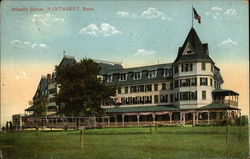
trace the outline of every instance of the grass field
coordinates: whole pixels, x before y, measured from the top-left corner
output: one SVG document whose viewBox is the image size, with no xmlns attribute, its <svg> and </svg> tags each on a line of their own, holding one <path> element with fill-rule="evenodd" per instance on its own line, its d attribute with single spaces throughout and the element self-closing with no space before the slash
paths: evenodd
<svg viewBox="0 0 250 159">
<path fill-rule="evenodd" d="M 37 132 L 33 131 L 24 131 L 1 134 L 1 143 L 0 148 L 3 154 L 4 159 L 78 159 L 82 158 L 91 159 L 141 159 L 190 158 L 247 158 L 248 154 L 248 132 L 247 127 L 242 127 L 242 135 L 239 135 L 239 127 L 230 126 L 228 130 L 229 134 L 228 141 L 227 138 L 226 127 L 158 127 L 156 132 L 155 128 L 152 128 L 152 135 L 149 127 L 143 128 L 113 128 L 84 130 L 83 141 L 83 148 L 80 147 L 80 135 L 79 131 L 41 131 Z"/>
</svg>

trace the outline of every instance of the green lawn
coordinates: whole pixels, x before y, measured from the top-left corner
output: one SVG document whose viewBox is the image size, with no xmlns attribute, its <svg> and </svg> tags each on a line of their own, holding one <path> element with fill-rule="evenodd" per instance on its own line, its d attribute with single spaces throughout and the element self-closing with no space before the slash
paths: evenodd
<svg viewBox="0 0 250 159">
<path fill-rule="evenodd" d="M 248 154 L 248 132 L 247 127 L 242 127 L 241 143 L 240 140 L 239 127 L 230 126 L 229 131 L 228 146 L 226 146 L 227 140 L 226 127 L 158 127 L 156 133 L 154 128 L 152 128 L 152 135 L 150 132 L 150 128 L 114 128 L 100 129 L 84 130 L 84 147 L 80 149 L 80 138 L 79 131 L 50 131 L 44 132 L 26 131 L 1 134 L 1 143 L 0 148 L 3 154 L 4 158 L 11 159 L 78 159 L 82 158 L 91 159 L 128 159 L 133 158 L 134 159 L 178 158 L 247 158 Z"/>
</svg>

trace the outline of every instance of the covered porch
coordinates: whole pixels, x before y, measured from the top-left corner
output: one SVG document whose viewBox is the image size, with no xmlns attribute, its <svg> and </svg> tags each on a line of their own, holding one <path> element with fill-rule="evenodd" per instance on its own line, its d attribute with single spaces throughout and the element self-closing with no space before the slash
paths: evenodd
<svg viewBox="0 0 250 159">
<path fill-rule="evenodd" d="M 116 126 L 138 126 L 159 125 L 184 125 L 189 124 L 193 125 L 202 124 L 210 124 L 223 121 L 224 120 L 235 120 L 241 116 L 240 109 L 233 107 L 229 107 L 221 105 L 210 104 L 199 108 L 193 109 L 180 109 L 175 107 L 161 106 L 148 106 L 130 107 L 110 108 L 106 109 L 107 116 L 112 116 L 109 122 L 117 123 Z"/>
</svg>

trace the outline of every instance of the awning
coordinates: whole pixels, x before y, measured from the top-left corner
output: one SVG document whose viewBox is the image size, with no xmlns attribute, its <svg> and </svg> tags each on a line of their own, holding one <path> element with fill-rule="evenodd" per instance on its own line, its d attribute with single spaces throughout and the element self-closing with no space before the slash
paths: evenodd
<svg viewBox="0 0 250 159">
<path fill-rule="evenodd" d="M 223 110 L 242 110 L 240 109 L 235 107 L 231 107 L 227 105 L 221 104 L 212 103 L 207 105 L 206 105 L 199 108 L 197 109 L 204 110 L 218 109 Z"/>
<path fill-rule="evenodd" d="M 151 112 L 168 111 L 178 111 L 179 109 L 173 106 L 136 106 L 134 107 L 121 107 L 115 108 L 117 107 L 113 108 L 105 108 L 105 112 L 108 113 L 129 113 L 134 112 L 138 113 L 143 112 Z"/>
<path fill-rule="evenodd" d="M 221 96 L 225 96 L 234 95 L 238 95 L 240 94 L 232 90 L 226 89 L 217 89 L 219 90 L 214 90 L 212 91 L 213 95 L 218 96 L 216 95 Z"/>
<path fill-rule="evenodd" d="M 29 108 L 25 109 L 25 111 L 34 111 L 34 106 L 30 106 Z"/>
</svg>

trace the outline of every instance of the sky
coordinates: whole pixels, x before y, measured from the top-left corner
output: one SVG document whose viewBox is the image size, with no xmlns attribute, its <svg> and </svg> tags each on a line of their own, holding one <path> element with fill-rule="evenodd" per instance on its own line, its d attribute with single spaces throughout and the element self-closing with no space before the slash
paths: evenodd
<svg viewBox="0 0 250 159">
<path fill-rule="evenodd" d="M 203 43 L 208 43 L 210 56 L 221 70 L 225 82 L 222 88 L 232 89 L 240 93 L 240 106 L 243 114 L 248 114 L 249 101 L 248 97 L 249 91 L 248 67 L 249 51 L 249 41 L 248 2 L 245 0 L 203 0 L 189 1 L 180 0 L 176 1 L 1 1 L 1 120 L 2 124 L 11 119 L 12 114 L 24 114 L 24 109 L 29 107 L 29 102 L 35 93 L 37 87 L 41 76 L 52 72 L 55 65 L 59 64 L 63 57 L 63 50 L 68 55 L 75 56 L 78 60 L 85 57 L 108 61 L 121 62 L 124 67 L 130 67 L 155 64 L 160 63 L 170 63 L 174 61 L 177 55 L 178 48 L 183 45 L 185 39 L 192 25 L 192 6 L 196 9 L 201 18 L 201 24 L 194 20 L 193 25 L 198 35 Z"/>
</svg>

